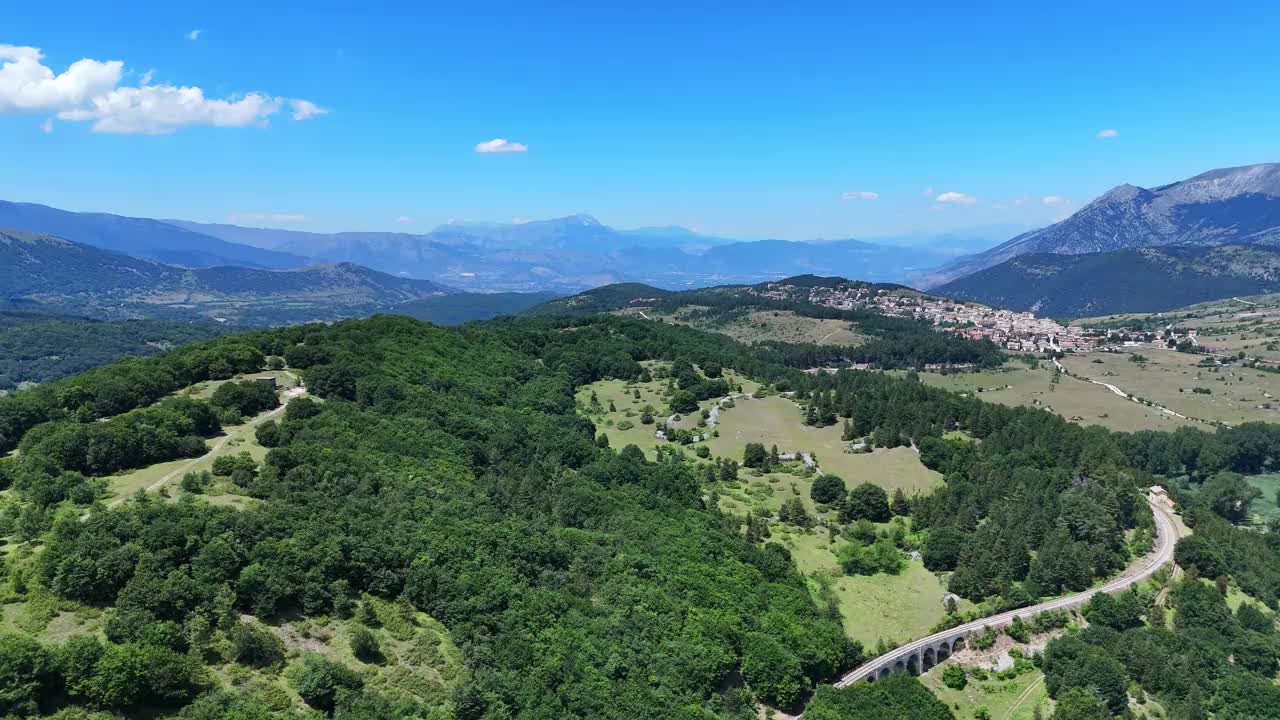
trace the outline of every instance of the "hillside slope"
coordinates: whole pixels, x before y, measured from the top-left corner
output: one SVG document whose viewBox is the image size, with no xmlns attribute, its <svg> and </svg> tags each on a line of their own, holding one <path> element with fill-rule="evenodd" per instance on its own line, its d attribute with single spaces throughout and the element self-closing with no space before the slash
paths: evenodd
<svg viewBox="0 0 1280 720">
<path fill-rule="evenodd" d="M 963 258 L 921 279 L 923 287 L 934 287 L 1020 255 L 1044 253 L 1069 255 L 1112 251 L 1141 246 L 1249 244 L 1280 246 L 1280 163 L 1271 163 L 1213 170 L 1185 180 L 1150 189 L 1125 184 L 1112 189 L 1066 219 L 1048 227 L 1024 233 L 984 253 Z"/>
<path fill-rule="evenodd" d="M 102 318 L 187 317 L 200 315 L 258 323 L 272 323 L 336 318 L 362 314 L 412 300 L 447 294 L 453 290 L 431 282 L 396 277 L 351 264 L 320 265 L 291 270 L 265 270 L 241 267 L 183 268 L 134 258 L 47 235 L 15 231 L 0 231 L 0 287 L 8 300 L 32 301 L 66 312 L 73 312 Z"/>
<path fill-rule="evenodd" d="M 1023 255 L 943 285 L 933 291 L 952 298 L 1058 317 L 1161 311 L 1224 297 L 1280 291 L 1280 251 L 1260 246 L 1224 245 L 1215 247 L 1173 246 L 1129 249 L 1110 252 L 1069 255 L 1037 254 Z"/>
</svg>

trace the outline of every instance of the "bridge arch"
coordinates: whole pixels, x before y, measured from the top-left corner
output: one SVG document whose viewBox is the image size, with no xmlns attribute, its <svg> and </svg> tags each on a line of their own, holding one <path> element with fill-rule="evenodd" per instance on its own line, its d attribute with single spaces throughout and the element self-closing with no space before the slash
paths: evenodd
<svg viewBox="0 0 1280 720">
<path fill-rule="evenodd" d="M 937 662 L 937 656 L 934 647 L 929 647 L 924 650 L 921 662 L 922 666 L 922 670 L 926 671 L 933 667 Z"/>
</svg>

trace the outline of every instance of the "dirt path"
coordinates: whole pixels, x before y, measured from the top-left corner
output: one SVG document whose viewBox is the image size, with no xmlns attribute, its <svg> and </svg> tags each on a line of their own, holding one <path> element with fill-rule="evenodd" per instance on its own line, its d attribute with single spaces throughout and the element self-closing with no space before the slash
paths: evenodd
<svg viewBox="0 0 1280 720">
<path fill-rule="evenodd" d="M 300 384 L 283 392 L 281 405 L 256 416 L 235 430 L 220 437 L 203 455 L 193 458 L 166 474 L 158 480 L 145 488 L 148 493 L 155 492 L 173 480 L 185 474 L 197 465 L 214 457 L 232 440 L 243 438 L 251 429 L 255 429 L 264 422 L 284 412 L 292 399 L 307 395 L 305 390 Z M 107 503 L 107 508 L 113 508 L 128 500 L 131 496 L 122 496 Z M 287 374 L 297 383 L 297 377 L 291 373 Z"/>
<path fill-rule="evenodd" d="M 1033 692 L 1044 680 L 1043 675 L 1035 680 L 1036 681 L 1029 685 L 1017 699 L 1014 704 L 1010 707 L 1002 717 L 1002 720 L 1009 720 Z"/>
</svg>

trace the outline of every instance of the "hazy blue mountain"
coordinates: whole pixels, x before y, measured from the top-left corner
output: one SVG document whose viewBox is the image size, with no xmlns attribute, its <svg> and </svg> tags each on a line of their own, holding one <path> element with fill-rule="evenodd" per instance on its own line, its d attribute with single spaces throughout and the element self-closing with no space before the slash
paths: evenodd
<svg viewBox="0 0 1280 720">
<path fill-rule="evenodd" d="M 485 320 L 504 315 L 518 314 L 530 308 L 556 299 L 559 295 L 549 292 L 536 293 L 457 293 L 409 301 L 395 306 L 387 312 L 405 315 L 440 325 L 454 325 L 472 321 Z"/>
<path fill-rule="evenodd" d="M 231 266 L 191 269 L 135 258 L 48 235 L 15 231 L 0 231 L 0 286 L 7 301 L 34 302 L 46 308 L 100 318 L 177 318 L 198 316 L 264 324 L 333 319 L 367 314 L 408 301 L 449 293 L 454 290 L 429 281 L 396 277 L 348 263 L 320 265 L 288 270 L 267 270 Z"/>
<path fill-rule="evenodd" d="M 922 279 L 922 286 L 938 285 L 1017 256 L 1034 253 L 1069 254 L 1100 252 L 1135 247 L 1180 244 L 1208 246 L 1235 243 L 1280 245 L 1280 164 L 1271 163 L 1213 170 L 1176 183 L 1148 189 L 1126 184 L 1112 189 L 1060 223 L 1022 234 L 986 252 L 961 259 Z"/>
<path fill-rule="evenodd" d="M 47 234 L 141 258 L 190 267 L 207 267 L 217 265 L 233 265 L 277 269 L 296 267 L 306 264 L 306 257 L 238 244 L 156 220 L 99 213 L 78 213 L 35 204 L 0 201 L 0 227 Z"/>
<path fill-rule="evenodd" d="M 953 258 L 956 251 L 943 247 L 914 247 L 849 240 L 803 242 L 776 240 L 744 241 L 707 236 L 676 226 L 620 230 L 607 226 L 584 214 L 549 220 L 518 223 L 451 222 L 425 234 L 378 232 L 318 233 L 172 221 L 179 226 L 234 242 L 274 249 L 329 262 L 352 262 L 394 274 L 431 279 L 467 290 L 548 291 L 571 293 L 605 284 L 634 281 L 675 289 L 729 283 L 751 283 L 805 273 L 844 275 L 877 280 L 897 281 Z"/>
<path fill-rule="evenodd" d="M 1158 312 L 1225 297 L 1280 292 L 1280 250 L 1260 245 L 1231 245 L 1205 246 L 1170 245 L 1071 255 L 1038 253 L 1021 255 L 932 289 L 935 293 L 958 299 L 1057 317 L 1083 316 L 1130 312 Z"/>
</svg>

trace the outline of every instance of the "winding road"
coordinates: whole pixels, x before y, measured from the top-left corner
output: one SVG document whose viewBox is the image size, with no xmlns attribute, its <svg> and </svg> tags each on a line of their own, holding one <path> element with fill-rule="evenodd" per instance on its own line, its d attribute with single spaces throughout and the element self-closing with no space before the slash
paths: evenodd
<svg viewBox="0 0 1280 720">
<path fill-rule="evenodd" d="M 905 665 L 912 656 L 920 657 L 928 649 L 982 632 L 986 627 L 996 628 L 1011 624 L 1015 618 L 1028 619 L 1046 611 L 1070 609 L 1084 605 L 1097 593 L 1116 593 L 1149 577 L 1166 564 L 1172 562 L 1178 533 L 1166 507 L 1147 500 L 1153 511 L 1157 532 L 1156 544 L 1152 552 L 1132 565 L 1122 574 L 1097 588 L 977 620 L 916 640 L 870 660 L 846 674 L 834 686 L 844 688 L 860 680 L 876 677 L 884 668 L 893 668 L 900 662 Z"/>
</svg>

